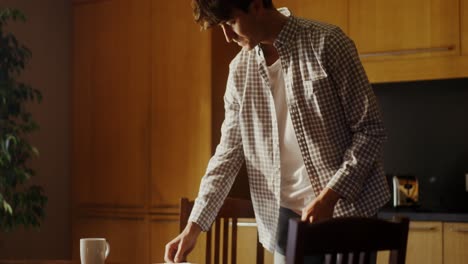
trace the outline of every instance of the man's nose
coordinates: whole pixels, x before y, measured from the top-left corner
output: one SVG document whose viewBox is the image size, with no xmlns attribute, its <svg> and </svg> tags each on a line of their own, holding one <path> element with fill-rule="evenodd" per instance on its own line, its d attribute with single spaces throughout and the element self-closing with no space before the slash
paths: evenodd
<svg viewBox="0 0 468 264">
<path fill-rule="evenodd" d="M 235 38 L 235 34 L 229 26 L 221 25 L 222 28 L 227 42 L 230 43 L 231 43 L 234 38 Z"/>
</svg>

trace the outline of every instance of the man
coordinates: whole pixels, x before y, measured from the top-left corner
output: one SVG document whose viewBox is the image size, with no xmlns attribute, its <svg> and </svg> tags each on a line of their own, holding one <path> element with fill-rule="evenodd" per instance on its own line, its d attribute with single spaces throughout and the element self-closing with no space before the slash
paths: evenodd
<svg viewBox="0 0 468 264">
<path fill-rule="evenodd" d="M 200 232 L 208 230 L 231 187 L 242 163 L 246 163 L 252 200 L 256 214 L 259 236 L 264 247 L 275 253 L 275 263 L 284 263 L 287 222 L 290 217 L 301 217 L 303 221 L 313 222 L 339 216 L 373 216 L 390 197 L 388 188 L 379 158 L 384 137 L 384 130 L 376 101 L 352 41 L 337 27 L 292 16 L 287 9 L 276 10 L 270 0 L 193 0 L 195 20 L 205 29 L 217 25 L 222 26 L 227 42 L 236 42 L 242 49 L 231 62 L 225 97 L 225 118 L 222 128 L 222 137 L 214 155 L 210 161 L 187 226 L 182 233 L 166 245 L 165 261 L 170 262 L 182 262 L 193 248 Z"/>
</svg>

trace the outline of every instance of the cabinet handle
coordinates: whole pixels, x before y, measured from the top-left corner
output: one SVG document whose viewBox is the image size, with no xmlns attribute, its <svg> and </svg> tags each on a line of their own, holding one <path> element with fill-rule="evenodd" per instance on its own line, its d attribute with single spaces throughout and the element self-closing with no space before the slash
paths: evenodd
<svg viewBox="0 0 468 264">
<path fill-rule="evenodd" d="M 468 228 L 457 227 L 453 227 L 452 226 L 451 231 L 456 232 L 464 233 L 468 233 Z"/>
<path fill-rule="evenodd" d="M 433 226 L 429 226 L 427 227 L 410 227 L 409 229 L 413 231 L 435 231 L 439 228 Z"/>
<path fill-rule="evenodd" d="M 438 52 L 446 52 L 451 51 L 455 49 L 455 48 L 456 47 L 454 45 L 443 47 L 425 48 L 413 49 L 401 50 L 378 52 L 364 53 L 359 55 L 361 59 L 362 58 L 374 57 L 389 56 L 397 56 L 415 54 L 423 53 Z"/>
</svg>

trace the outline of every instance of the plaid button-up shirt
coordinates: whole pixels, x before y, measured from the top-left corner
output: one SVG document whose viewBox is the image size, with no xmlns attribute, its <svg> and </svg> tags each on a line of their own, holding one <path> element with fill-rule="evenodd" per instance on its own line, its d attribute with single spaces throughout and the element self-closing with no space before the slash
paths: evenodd
<svg viewBox="0 0 468 264">
<path fill-rule="evenodd" d="M 355 215 L 372 216 L 391 197 L 379 158 L 385 137 L 383 124 L 374 95 L 358 56 L 353 42 L 337 27 L 330 25 L 290 16 L 274 43 L 280 57 L 285 80 L 287 105 L 302 155 L 315 195 L 328 186 L 342 196 L 335 207 L 334 217 Z M 195 222 L 205 231 L 209 229 L 232 185 L 244 160 L 247 168 L 252 201 L 254 206 L 260 239 L 265 248 L 273 252 L 276 241 L 275 237 L 280 204 L 280 151 L 275 107 L 264 57 L 260 46 L 250 51 L 241 50 L 231 63 L 225 96 L 225 119 L 222 126 L 222 137 L 202 179 L 199 193 L 189 220 Z"/>
</svg>

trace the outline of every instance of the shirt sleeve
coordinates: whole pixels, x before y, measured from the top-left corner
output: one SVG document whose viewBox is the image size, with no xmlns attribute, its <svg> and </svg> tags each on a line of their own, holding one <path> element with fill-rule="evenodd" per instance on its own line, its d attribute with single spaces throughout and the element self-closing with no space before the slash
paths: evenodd
<svg viewBox="0 0 468 264">
<path fill-rule="evenodd" d="M 383 143 L 386 140 L 383 122 L 378 107 L 376 99 L 358 55 L 354 42 L 350 39 L 337 27 L 329 36 L 327 46 L 328 50 L 327 54 L 332 80 L 338 91 L 342 108 L 345 113 L 346 121 L 352 135 L 352 143 L 346 150 L 343 157 L 343 162 L 338 170 L 326 186 L 339 193 L 345 199 L 351 202 L 357 199 L 367 178 L 375 176 L 371 170 L 375 167 L 376 162 L 379 162 Z"/>
<path fill-rule="evenodd" d="M 234 75 L 231 70 L 227 82 L 226 92 L 224 96 L 225 116 L 221 130 L 221 139 L 212 158 L 209 161 L 206 172 L 201 181 L 199 192 L 190 216 L 189 220 L 196 223 L 205 231 L 209 230 L 233 184 L 234 180 L 240 169 L 244 159 L 239 121 L 240 101 L 233 81 Z"/>
</svg>

